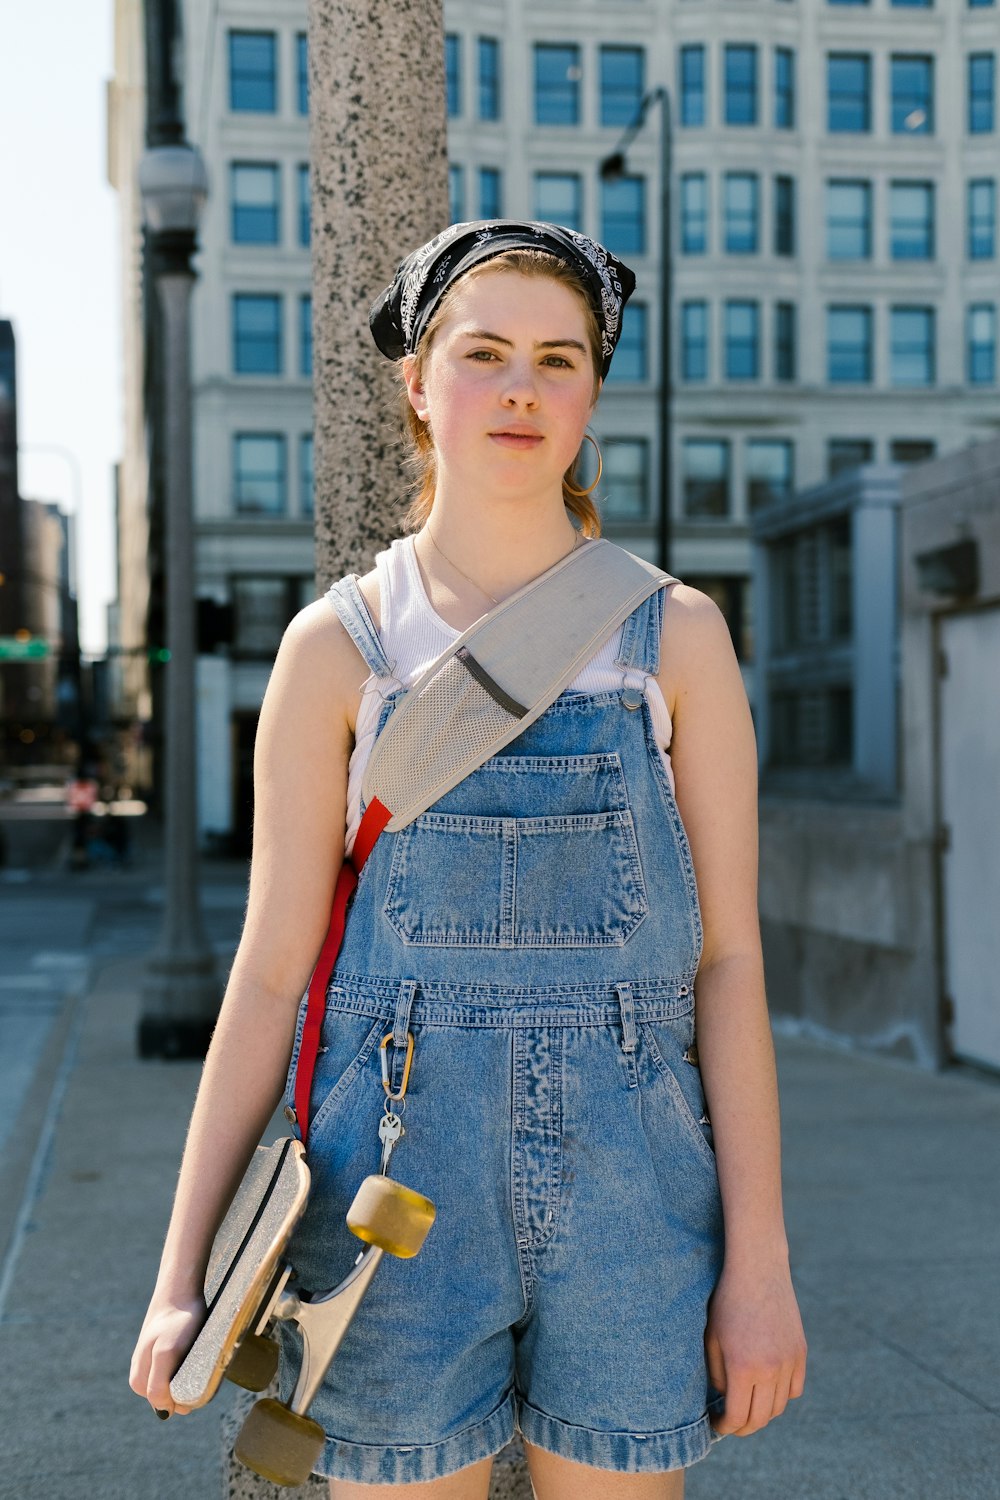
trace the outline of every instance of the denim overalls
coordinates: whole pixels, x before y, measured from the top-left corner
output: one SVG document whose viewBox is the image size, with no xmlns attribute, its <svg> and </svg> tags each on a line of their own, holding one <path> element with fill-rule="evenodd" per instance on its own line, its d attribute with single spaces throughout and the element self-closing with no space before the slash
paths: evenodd
<svg viewBox="0 0 1000 1500">
<path fill-rule="evenodd" d="M 710 1450 L 708 1412 L 719 1401 L 706 1373 L 703 1342 L 707 1302 L 722 1266 L 722 1205 L 694 1042 L 693 988 L 703 937 L 689 845 L 657 746 L 642 683 L 658 666 L 663 590 L 625 620 L 620 656 L 622 689 L 597 693 L 564 692 L 527 730 L 399 833 L 382 833 L 362 870 L 330 985 L 313 1093 L 308 1152 L 314 1191 L 290 1251 L 299 1286 L 319 1293 L 344 1276 L 361 1249 L 343 1220 L 362 1177 L 379 1169 L 383 1099 L 378 1042 L 391 1029 L 393 1069 L 401 1068 L 408 1029 L 416 1045 L 392 1175 L 434 1200 L 438 1217 L 416 1259 L 384 1260 L 310 1411 L 329 1435 L 318 1471 L 365 1484 L 433 1480 L 501 1450 L 517 1426 L 528 1441 L 579 1462 L 628 1473 L 689 1466 Z M 328 595 L 372 672 L 396 683 L 353 577 Z M 283 1326 L 282 1394 L 287 1396 L 298 1361 L 297 1334 Z M 380 733 L 402 690 L 387 693 L 377 725 Z M 304 1015 L 302 1007 L 289 1074 L 290 1101 Z"/>
</svg>

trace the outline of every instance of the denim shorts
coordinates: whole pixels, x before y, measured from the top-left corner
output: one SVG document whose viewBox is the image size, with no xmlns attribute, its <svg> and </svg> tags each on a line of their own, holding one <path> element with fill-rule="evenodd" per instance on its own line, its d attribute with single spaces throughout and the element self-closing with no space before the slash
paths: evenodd
<svg viewBox="0 0 1000 1500">
<path fill-rule="evenodd" d="M 385 1256 L 310 1411 L 328 1435 L 316 1472 L 371 1485 L 434 1480 L 498 1452 L 518 1429 L 530 1443 L 577 1462 L 620 1472 L 662 1471 L 688 1466 L 706 1455 L 714 1438 L 708 1417 L 722 1402 L 708 1379 L 703 1342 L 707 1304 L 722 1266 L 722 1213 L 711 1133 L 693 1041 L 692 986 L 639 980 L 631 984 L 569 983 L 546 987 L 406 981 L 404 1019 L 416 1042 L 392 1176 L 433 1199 L 438 1215 L 421 1252 L 410 1261 Z M 383 1101 L 379 1043 L 400 1021 L 399 987 L 361 974 L 330 988 L 314 1088 L 308 1154 L 314 1180 L 309 1205 L 289 1250 L 299 1289 L 319 1294 L 346 1275 L 361 1249 L 344 1219 L 361 1179 L 379 1169 Z M 282 1324 L 282 1396 L 288 1397 L 301 1356 L 297 1330 Z M 289 1103 L 305 1010 L 301 1010 L 289 1075 Z"/>
</svg>

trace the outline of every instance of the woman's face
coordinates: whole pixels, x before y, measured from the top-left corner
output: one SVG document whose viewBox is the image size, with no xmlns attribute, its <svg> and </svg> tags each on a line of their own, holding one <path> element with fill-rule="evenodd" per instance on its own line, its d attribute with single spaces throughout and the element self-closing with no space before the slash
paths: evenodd
<svg viewBox="0 0 1000 1500">
<path fill-rule="evenodd" d="M 485 485 L 505 494 L 558 493 L 561 502 L 563 475 L 577 454 L 595 404 L 595 374 L 582 301 L 572 289 L 554 279 L 497 269 L 457 283 L 419 376 L 413 359 L 404 367 L 408 396 L 418 416 L 430 426 L 437 457 L 438 482 Z"/>
</svg>

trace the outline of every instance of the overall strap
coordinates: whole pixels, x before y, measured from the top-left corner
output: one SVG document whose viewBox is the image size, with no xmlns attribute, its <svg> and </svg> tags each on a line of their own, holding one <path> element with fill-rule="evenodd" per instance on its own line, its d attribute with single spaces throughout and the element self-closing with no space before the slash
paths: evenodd
<svg viewBox="0 0 1000 1500">
<path fill-rule="evenodd" d="M 658 672 L 660 660 L 660 644 L 663 626 L 665 589 L 661 588 L 639 606 L 625 621 L 620 649 L 616 664 L 623 669 L 654 675 Z"/>
<path fill-rule="evenodd" d="M 335 611 L 371 670 L 377 677 L 393 677 L 395 664 L 389 662 L 363 597 L 358 586 L 357 575 L 349 574 L 332 584 L 325 596 Z"/>
</svg>

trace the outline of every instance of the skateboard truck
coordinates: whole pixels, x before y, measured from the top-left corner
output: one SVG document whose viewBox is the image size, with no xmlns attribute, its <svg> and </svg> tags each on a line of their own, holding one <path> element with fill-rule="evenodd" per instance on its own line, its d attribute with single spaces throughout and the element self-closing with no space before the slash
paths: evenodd
<svg viewBox="0 0 1000 1500">
<path fill-rule="evenodd" d="M 268 1331 L 275 1320 L 296 1322 L 302 1335 L 303 1358 L 292 1399 L 287 1405 L 271 1397 L 258 1401 L 248 1414 L 234 1447 L 235 1456 L 254 1472 L 278 1485 L 297 1486 L 308 1478 L 326 1440 L 322 1427 L 306 1415 L 385 1252 L 406 1259 L 418 1254 L 436 1215 L 432 1201 L 384 1174 L 365 1177 L 347 1213 L 348 1228 L 366 1244 L 348 1274 L 333 1290 L 307 1301 L 285 1289 L 292 1272 L 283 1251 L 306 1206 L 310 1176 L 301 1142 L 287 1137 L 266 1148 L 260 1147 L 216 1239 L 206 1284 L 207 1317 L 201 1331 L 170 1383 L 176 1404 L 194 1408 L 207 1404 L 225 1376 L 253 1391 L 266 1389 L 277 1369 L 278 1349 Z"/>
</svg>

